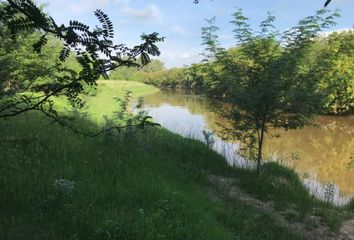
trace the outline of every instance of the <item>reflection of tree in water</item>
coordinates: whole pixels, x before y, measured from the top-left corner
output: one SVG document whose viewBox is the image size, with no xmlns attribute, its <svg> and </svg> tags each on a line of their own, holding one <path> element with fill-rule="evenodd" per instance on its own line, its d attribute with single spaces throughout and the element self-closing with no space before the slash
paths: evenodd
<svg viewBox="0 0 354 240">
<path fill-rule="evenodd" d="M 352 184 L 354 181 L 354 171 L 348 169 L 348 164 L 350 160 L 351 153 L 354 149 L 354 117 L 333 117 L 328 116 L 316 118 L 317 127 L 306 127 L 302 129 L 294 131 L 283 132 L 277 131 L 282 136 L 279 138 L 274 138 L 268 137 L 266 143 L 266 147 L 268 154 L 275 153 L 280 156 L 289 156 L 291 152 L 298 152 L 301 158 L 296 161 L 292 161 L 288 157 L 286 163 L 303 173 L 307 173 L 311 176 L 322 182 L 332 182 L 336 183 L 344 194 L 353 194 L 354 190 Z"/>
<path fill-rule="evenodd" d="M 151 95 L 144 97 L 144 102 L 146 102 L 149 106 L 154 107 L 159 107 L 162 105 L 167 103 L 172 106 L 184 107 L 188 109 L 192 114 L 197 114 L 204 115 L 210 113 L 210 107 L 207 99 L 201 95 L 192 94 L 190 91 L 174 90 L 168 90 Z"/>
<path fill-rule="evenodd" d="M 269 155 L 274 154 L 280 157 L 284 157 L 284 163 L 293 167 L 302 173 L 305 173 L 321 182 L 333 182 L 338 186 L 344 194 L 354 194 L 354 188 L 352 184 L 354 181 L 354 169 L 349 170 L 348 165 L 351 155 L 354 150 L 354 117 L 340 117 L 324 116 L 316 118 L 317 127 L 306 127 L 302 129 L 290 131 L 278 131 L 269 133 L 266 138 L 265 149 L 265 153 Z M 208 100 L 201 96 L 180 91 L 166 91 L 145 97 L 145 102 L 152 107 L 158 107 L 167 103 L 174 106 L 187 108 L 192 114 L 203 115 L 209 129 L 217 133 L 221 131 L 220 125 L 224 125 L 228 122 L 212 111 Z M 296 160 L 288 156 L 295 152 L 301 157 Z M 270 136 L 280 134 L 279 138 L 272 137 Z"/>
<path fill-rule="evenodd" d="M 216 112 L 212 110 L 211 104 L 209 100 L 202 95 L 192 94 L 194 93 L 190 91 L 174 90 L 168 90 L 151 95 L 144 97 L 145 102 L 152 107 L 159 107 L 164 104 L 168 103 L 170 105 L 180 107 L 185 107 L 193 114 L 203 115 L 210 129 L 217 133 L 221 130 L 220 125 L 227 124 L 226 120 L 221 118 Z"/>
</svg>

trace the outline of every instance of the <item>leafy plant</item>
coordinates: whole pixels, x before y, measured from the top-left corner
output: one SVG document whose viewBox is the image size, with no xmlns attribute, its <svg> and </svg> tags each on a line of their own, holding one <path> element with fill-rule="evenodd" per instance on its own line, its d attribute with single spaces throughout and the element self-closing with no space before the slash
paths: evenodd
<svg viewBox="0 0 354 240">
<path fill-rule="evenodd" d="M 248 18 L 243 15 L 242 10 L 238 9 L 234 14 L 231 22 L 234 26 L 234 32 L 237 45 L 234 51 L 227 51 L 220 48 L 215 48 L 215 35 L 206 34 L 202 30 L 202 35 L 211 40 L 202 42 L 207 45 L 206 50 L 214 53 L 214 67 L 209 69 L 212 80 L 210 94 L 214 99 L 229 103 L 229 108 L 216 108 L 228 119 L 232 121 L 232 126 L 224 126 L 225 135 L 238 138 L 243 144 L 241 148 L 241 153 L 249 158 L 257 161 L 257 172 L 259 173 L 262 160 L 262 149 L 265 139 L 265 133 L 271 128 L 295 129 L 302 127 L 310 122 L 310 117 L 320 109 L 320 97 L 316 92 L 316 82 L 306 77 L 307 69 L 303 67 L 307 52 L 318 33 L 322 30 L 335 24 L 334 19 L 338 17 L 338 13 L 329 14 L 329 10 L 321 9 L 313 16 L 307 17 L 299 21 L 298 25 L 282 33 L 278 32 L 274 27 L 275 17 L 270 14 L 260 25 L 258 30 L 253 30 L 247 22 Z"/>
<path fill-rule="evenodd" d="M 354 29 L 331 33 L 328 37 L 322 38 L 321 37 L 317 40 L 320 44 L 324 45 L 316 58 L 316 63 L 310 71 L 309 77 L 316 79 L 318 82 L 318 91 L 324 96 L 324 103 L 323 103 L 325 112 L 335 114 L 347 114 L 354 111 L 354 73 L 352 70 L 354 67 Z"/>
<path fill-rule="evenodd" d="M 56 23 L 52 17 L 46 14 L 31 0 L 8 0 L 0 5 L 0 26 L 5 38 L 7 33 L 15 41 L 20 37 L 26 37 L 25 33 L 36 33 L 40 35 L 37 41 L 33 43 L 33 50 L 40 54 L 53 36 L 61 40 L 62 47 L 54 65 L 55 73 L 46 81 L 39 81 L 42 79 L 36 76 L 28 81 L 23 81 L 19 84 L 13 84 L 12 78 L 2 78 L 0 86 L 0 118 L 11 117 L 29 111 L 39 111 L 65 126 L 69 125 L 58 115 L 53 101 L 54 97 L 64 96 L 75 106 L 82 106 L 80 95 L 83 91 L 85 85 L 93 86 L 101 76 L 107 79 L 107 72 L 123 66 L 139 66 L 137 59 L 144 65 L 150 62 L 150 56 L 156 56 L 161 53 L 155 43 L 165 40 L 158 33 L 146 34 L 141 35 L 142 44 L 130 48 L 123 44 L 113 44 L 114 31 L 112 22 L 106 14 L 100 10 L 93 12 L 102 26 L 91 29 L 88 25 L 75 20 L 70 21 L 68 25 Z M 68 68 L 65 63 L 73 53 L 80 68 L 75 70 Z"/>
</svg>

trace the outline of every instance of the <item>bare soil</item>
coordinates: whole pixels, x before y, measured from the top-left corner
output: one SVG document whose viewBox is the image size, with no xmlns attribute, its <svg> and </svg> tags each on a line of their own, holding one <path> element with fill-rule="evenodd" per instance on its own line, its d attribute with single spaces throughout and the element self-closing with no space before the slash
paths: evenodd
<svg viewBox="0 0 354 240">
<path fill-rule="evenodd" d="M 293 221 L 286 217 L 291 214 L 296 214 L 296 210 L 291 207 L 285 211 L 280 211 L 275 209 L 272 202 L 264 202 L 242 191 L 237 185 L 234 179 L 220 176 L 210 175 L 209 177 L 209 181 L 212 187 L 218 191 L 210 189 L 209 192 L 216 200 L 222 200 L 217 194 L 221 191 L 229 198 L 232 200 L 240 201 L 253 207 L 264 213 L 265 213 L 273 217 L 278 224 L 301 236 L 305 239 L 337 240 L 354 240 L 354 219 L 343 223 L 338 234 L 330 230 L 328 226 L 322 222 L 319 216 L 310 216 L 306 223 Z"/>
</svg>

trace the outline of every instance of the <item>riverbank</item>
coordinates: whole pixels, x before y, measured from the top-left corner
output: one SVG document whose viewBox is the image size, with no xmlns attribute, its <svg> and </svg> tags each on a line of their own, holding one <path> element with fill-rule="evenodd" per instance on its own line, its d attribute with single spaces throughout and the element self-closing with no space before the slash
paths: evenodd
<svg viewBox="0 0 354 240">
<path fill-rule="evenodd" d="M 78 135 L 37 114 L 26 114 L 8 121 L 3 119 L 0 123 L 0 130 L 7 139 L 21 139 L 25 141 L 1 142 L 0 147 L 0 222 L 0 239 L 45 239 L 236 239 L 306 239 L 327 236 L 335 238 L 343 220 L 352 216 L 348 208 L 338 208 L 318 201 L 309 195 L 294 171 L 275 164 L 265 165 L 259 178 L 252 170 L 233 168 L 228 165 L 224 158 L 209 149 L 201 142 L 181 137 L 161 128 L 150 128 L 140 131 L 126 131 L 108 134 L 93 138 Z M 112 107 L 108 96 L 115 94 L 120 85 L 109 85 L 110 93 L 103 91 L 90 100 L 98 104 L 95 108 Z M 81 127 L 98 128 L 98 123 L 88 119 L 79 119 Z M 269 206 L 273 211 L 265 211 L 264 206 Z M 105 96 L 106 100 L 99 100 L 100 96 Z"/>
<path fill-rule="evenodd" d="M 284 165 L 296 170 L 313 194 L 323 199 L 332 199 L 335 204 L 345 204 L 354 194 L 354 187 L 349 183 L 354 182 L 354 168 L 348 168 L 354 146 L 354 117 L 346 117 L 317 116 L 313 121 L 314 125 L 307 126 L 303 128 L 289 131 L 277 130 L 270 130 L 266 135 L 264 149 L 264 155 L 272 161 L 277 161 Z M 144 98 L 145 108 L 155 120 L 171 131 L 186 137 L 191 137 L 205 142 L 204 130 L 215 133 L 211 137 L 213 141 L 212 147 L 227 159 L 231 165 L 244 166 L 250 165 L 242 158 L 236 158 L 234 152 L 238 147 L 237 141 L 231 141 L 235 138 L 223 131 L 222 126 L 228 126 L 228 122 L 221 115 L 205 95 L 182 91 L 168 91 L 162 90 L 156 94 L 149 95 Z M 225 141 L 220 137 L 229 137 L 229 141 Z"/>
</svg>

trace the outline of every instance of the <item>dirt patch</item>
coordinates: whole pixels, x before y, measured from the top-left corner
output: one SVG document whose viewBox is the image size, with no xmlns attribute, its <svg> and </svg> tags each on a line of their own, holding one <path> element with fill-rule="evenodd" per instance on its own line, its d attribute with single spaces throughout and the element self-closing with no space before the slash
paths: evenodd
<svg viewBox="0 0 354 240">
<path fill-rule="evenodd" d="M 253 207 L 264 213 L 265 213 L 273 217 L 278 224 L 301 236 L 302 236 L 306 239 L 310 239 L 333 240 L 337 239 L 344 240 L 354 240 L 354 238 L 349 238 L 354 236 L 354 220 L 343 225 L 340 234 L 333 233 L 326 225 L 321 222 L 318 216 L 311 216 L 306 223 L 289 221 L 286 217 L 290 214 L 298 214 L 295 210 L 291 208 L 284 212 L 280 212 L 276 210 L 271 202 L 264 202 L 251 196 L 240 189 L 232 178 L 227 178 L 219 176 L 209 175 L 209 181 L 213 187 L 217 188 L 218 191 L 214 193 L 214 195 L 221 191 L 228 197 L 235 200 L 240 201 Z M 313 226 L 310 230 L 308 226 Z M 214 196 L 216 198 L 218 197 Z"/>
<path fill-rule="evenodd" d="M 354 219 L 348 221 L 343 223 L 341 228 L 340 231 L 340 238 L 338 239 L 345 240 L 354 240 Z"/>
</svg>

